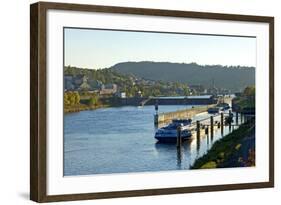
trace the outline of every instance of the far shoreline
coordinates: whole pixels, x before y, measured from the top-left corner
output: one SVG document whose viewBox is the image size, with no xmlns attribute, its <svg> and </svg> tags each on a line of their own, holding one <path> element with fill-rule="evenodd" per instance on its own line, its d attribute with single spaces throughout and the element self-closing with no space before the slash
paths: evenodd
<svg viewBox="0 0 281 205">
<path fill-rule="evenodd" d="M 69 107 L 64 107 L 64 114 L 75 113 L 82 112 L 80 111 L 92 110 L 96 110 L 102 108 L 112 107 L 113 106 L 105 105 L 92 106 L 80 104 L 78 105 L 77 105 Z"/>
</svg>

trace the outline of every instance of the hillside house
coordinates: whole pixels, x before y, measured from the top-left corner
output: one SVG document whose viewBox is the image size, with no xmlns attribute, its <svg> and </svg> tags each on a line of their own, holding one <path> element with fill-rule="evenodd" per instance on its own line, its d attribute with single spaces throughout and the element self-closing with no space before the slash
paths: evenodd
<svg viewBox="0 0 281 205">
<path fill-rule="evenodd" d="M 100 95 L 111 95 L 116 93 L 117 91 L 117 85 L 115 84 L 103 84 L 102 86 L 101 84 Z"/>
</svg>

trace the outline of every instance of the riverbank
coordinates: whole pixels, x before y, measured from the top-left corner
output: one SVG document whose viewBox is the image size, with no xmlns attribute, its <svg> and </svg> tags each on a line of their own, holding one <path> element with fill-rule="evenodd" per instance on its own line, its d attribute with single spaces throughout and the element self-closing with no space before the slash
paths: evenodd
<svg viewBox="0 0 281 205">
<path fill-rule="evenodd" d="M 76 104 L 78 105 L 68 106 L 64 106 L 64 113 L 70 113 L 83 111 L 88 110 L 95 110 L 95 109 L 108 107 L 108 105 L 90 105 L 80 104 Z"/>
<path fill-rule="evenodd" d="M 250 124 L 246 123 L 239 127 L 239 128 L 218 141 L 214 143 L 213 147 L 204 155 L 196 160 L 191 169 L 200 169 L 217 168 L 244 167 L 255 166 L 255 126 L 250 127 Z"/>
</svg>

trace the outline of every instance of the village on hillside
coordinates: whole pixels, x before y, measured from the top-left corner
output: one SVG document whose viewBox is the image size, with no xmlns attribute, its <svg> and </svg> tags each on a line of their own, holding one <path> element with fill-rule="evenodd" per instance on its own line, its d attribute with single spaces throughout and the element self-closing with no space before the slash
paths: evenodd
<svg viewBox="0 0 281 205">
<path fill-rule="evenodd" d="M 145 97 L 152 96 L 147 94 L 143 91 L 148 89 L 155 88 L 159 91 L 156 95 L 161 96 L 170 95 L 178 96 L 187 95 L 185 96 L 194 95 L 227 95 L 231 93 L 231 90 L 216 87 L 214 81 L 212 87 L 206 88 L 202 85 L 190 85 L 171 82 L 166 82 L 156 81 L 130 76 L 128 78 L 129 80 L 123 85 L 121 81 L 116 83 L 113 82 L 105 83 L 97 79 L 91 78 L 86 75 L 81 74 L 77 75 L 73 75 L 65 74 L 64 77 L 64 92 L 75 91 L 92 94 L 94 93 L 100 96 L 115 96 L 123 98 L 130 97 Z M 136 88 L 134 92 L 125 93 L 131 88 Z"/>
</svg>

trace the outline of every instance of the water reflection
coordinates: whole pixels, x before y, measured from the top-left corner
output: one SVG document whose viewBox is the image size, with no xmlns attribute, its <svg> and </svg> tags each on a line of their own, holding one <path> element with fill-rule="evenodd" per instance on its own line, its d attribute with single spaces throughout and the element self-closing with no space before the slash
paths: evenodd
<svg viewBox="0 0 281 205">
<path fill-rule="evenodd" d="M 183 154 L 182 150 L 182 146 L 178 146 L 180 147 L 177 147 L 177 165 L 178 169 L 182 169 L 182 165 L 181 167 L 182 163 L 182 158 Z"/>
<path fill-rule="evenodd" d="M 207 148 L 209 149 L 210 142 L 210 138 L 211 138 L 211 141 L 213 137 L 211 136 L 213 135 L 211 135 L 209 139 L 209 136 L 205 137 L 207 138 Z"/>
<path fill-rule="evenodd" d="M 193 140 L 194 139 L 190 139 L 190 140 L 183 141 L 181 146 L 177 147 L 175 143 L 168 143 L 156 142 L 155 144 L 155 148 L 157 152 L 157 154 L 161 157 L 162 155 L 166 157 L 167 153 L 173 153 L 173 156 L 175 156 L 177 169 L 184 169 L 189 168 L 191 159 L 190 160 L 191 152 L 191 144 Z"/>
</svg>

